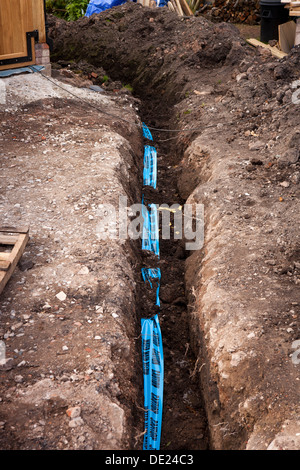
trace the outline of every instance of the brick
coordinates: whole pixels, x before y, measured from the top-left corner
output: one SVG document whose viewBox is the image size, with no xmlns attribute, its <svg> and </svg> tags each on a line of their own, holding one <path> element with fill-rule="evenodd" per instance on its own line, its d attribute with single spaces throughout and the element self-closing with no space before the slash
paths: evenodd
<svg viewBox="0 0 300 470">
<path fill-rule="evenodd" d="M 48 57 L 36 57 L 36 60 L 35 61 L 37 65 L 45 65 L 50 63 L 50 58 Z"/>
<path fill-rule="evenodd" d="M 37 49 L 39 50 L 35 50 L 35 56 L 38 57 L 50 57 L 50 55 L 49 50 L 43 49 Z"/>
</svg>

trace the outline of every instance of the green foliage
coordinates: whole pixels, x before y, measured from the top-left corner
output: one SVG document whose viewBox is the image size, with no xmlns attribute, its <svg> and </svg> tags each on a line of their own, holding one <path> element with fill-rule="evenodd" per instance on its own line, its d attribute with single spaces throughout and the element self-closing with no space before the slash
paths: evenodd
<svg viewBox="0 0 300 470">
<path fill-rule="evenodd" d="M 133 92 L 133 87 L 130 85 L 128 84 L 123 87 L 127 89 L 131 92 Z"/>
<path fill-rule="evenodd" d="M 66 8 L 67 10 L 68 16 L 67 20 L 73 21 L 77 20 L 79 17 L 84 16 L 89 0 L 74 0 L 70 2 L 69 1 Z"/>
<path fill-rule="evenodd" d="M 56 16 L 64 19 L 68 21 L 74 21 L 76 20 L 85 14 L 89 0 L 46 0 L 46 9 L 47 13 L 50 13 Z"/>
</svg>

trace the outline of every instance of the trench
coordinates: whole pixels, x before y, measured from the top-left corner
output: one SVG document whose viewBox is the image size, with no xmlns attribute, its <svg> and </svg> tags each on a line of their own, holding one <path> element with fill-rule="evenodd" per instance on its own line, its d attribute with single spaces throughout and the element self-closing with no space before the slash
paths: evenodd
<svg viewBox="0 0 300 470">
<path fill-rule="evenodd" d="M 174 240 L 174 215 L 170 213 L 170 239 L 164 239 L 160 236 L 159 244 L 160 248 L 160 257 L 159 261 L 147 252 L 142 253 L 142 267 L 159 267 L 161 271 L 160 300 L 161 306 L 155 307 L 154 291 L 143 283 L 141 284 L 140 301 L 137 309 L 146 318 L 158 312 L 161 327 L 164 353 L 164 387 L 161 450 L 207 450 L 209 446 L 209 434 L 203 400 L 196 372 L 197 366 L 197 361 L 190 343 L 189 318 L 184 279 L 185 273 L 185 262 L 189 252 L 186 252 L 183 240 Z M 182 154 L 176 151 L 174 139 L 169 140 L 167 132 L 152 131 L 153 143 L 157 151 L 157 189 L 143 187 L 143 195 L 146 203 L 153 203 L 159 206 L 166 204 L 170 207 L 177 204 L 181 206 L 186 202 L 180 197 L 177 186 L 177 175 Z M 167 129 L 171 120 L 172 109 L 158 103 L 153 100 L 142 100 L 141 115 L 142 121 L 158 129 Z M 162 219 L 159 223 L 161 229 Z"/>
<path fill-rule="evenodd" d="M 141 318 L 150 318 L 158 312 L 162 333 L 164 356 L 164 389 L 161 446 L 161 451 L 176 450 L 207 450 L 211 447 L 209 430 L 197 367 L 197 358 L 191 344 L 189 310 L 185 288 L 185 264 L 190 252 L 186 252 L 182 240 L 175 240 L 171 229 L 171 237 L 168 241 L 160 239 L 160 260 L 146 252 L 141 252 L 138 270 L 137 311 L 139 315 L 136 325 L 137 337 L 140 333 Z M 84 57 L 88 62 L 89 71 L 96 70 L 99 65 L 103 66 L 112 80 L 132 84 L 134 96 L 140 101 L 139 112 L 141 122 L 158 130 L 152 131 L 153 143 L 157 150 L 158 184 L 156 190 L 141 185 L 141 191 L 147 203 L 175 205 L 183 205 L 185 201 L 180 196 L 177 186 L 178 174 L 184 150 L 183 146 L 178 148 L 175 136 L 159 130 L 173 129 L 176 124 L 174 105 L 184 97 L 185 78 L 181 76 L 175 79 L 175 74 L 162 73 L 160 62 L 151 67 L 147 67 L 147 57 L 131 60 L 130 55 L 121 54 L 116 45 L 113 49 L 111 45 L 98 50 L 99 56 Z M 131 418 L 132 436 L 131 442 L 134 448 L 135 436 L 143 431 L 143 407 L 142 372 L 140 342 L 136 342 L 135 349 L 136 376 L 134 385 L 138 390 L 140 409 L 135 409 Z M 63 44 L 58 41 L 53 57 L 53 61 L 60 61 L 60 66 L 66 67 L 68 63 L 68 46 L 70 57 L 75 58 L 81 70 L 87 63 L 79 63 L 84 55 L 83 51 L 81 56 L 73 43 L 76 39 L 72 36 Z M 159 267 L 161 271 L 160 308 L 155 307 L 154 294 L 141 279 L 141 267 Z M 130 4 L 114 11 L 130 11 L 137 7 Z M 151 10 L 145 13 L 149 16 L 165 14 Z M 156 80 L 156 74 L 160 74 L 160 79 Z M 142 444 L 140 439 L 138 446 L 140 449 Z"/>
<path fill-rule="evenodd" d="M 141 318 L 149 318 L 158 313 L 162 332 L 164 360 L 164 382 L 163 411 L 160 449 L 164 451 L 179 450 L 208 450 L 210 446 L 210 435 L 201 388 L 197 371 L 197 360 L 191 344 L 190 333 L 189 311 L 185 289 L 185 262 L 190 253 L 185 250 L 183 240 L 175 240 L 172 213 L 170 219 L 171 227 L 169 240 L 159 239 L 160 255 L 159 259 L 151 253 L 143 251 L 139 254 L 138 271 L 139 276 L 142 267 L 159 267 L 161 271 L 160 296 L 161 307 L 155 307 L 155 292 L 138 276 L 137 308 L 139 315 L 137 319 L 136 332 L 139 338 L 140 332 Z M 152 130 L 153 142 L 145 141 L 145 144 L 154 145 L 157 151 L 157 188 L 141 187 L 141 192 L 147 204 L 168 205 L 178 204 L 182 207 L 185 202 L 180 196 L 177 186 L 177 178 L 184 149 L 177 150 L 174 134 Z M 158 129 L 174 128 L 173 107 L 164 101 L 155 99 L 156 90 L 138 88 L 133 95 L 141 102 L 139 112 L 141 122 Z M 135 359 L 137 375 L 134 382 L 138 390 L 139 406 L 138 410 L 134 410 L 131 419 L 132 435 L 131 440 L 133 448 L 136 448 L 136 434 L 143 434 L 144 426 L 142 372 L 140 342 L 135 347 L 137 357 Z M 114 78 L 123 81 L 127 79 L 112 71 Z M 142 440 L 139 440 L 138 447 L 142 447 Z M 139 252 L 134 250 L 135 256 Z"/>
</svg>

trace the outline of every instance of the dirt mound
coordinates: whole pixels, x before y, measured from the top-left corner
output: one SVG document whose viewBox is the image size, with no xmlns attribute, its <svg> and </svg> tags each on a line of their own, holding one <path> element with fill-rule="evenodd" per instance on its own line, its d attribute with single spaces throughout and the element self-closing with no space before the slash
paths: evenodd
<svg viewBox="0 0 300 470">
<path fill-rule="evenodd" d="M 229 24 L 214 24 L 201 17 L 192 17 L 180 18 L 174 13 L 162 8 L 156 9 L 145 8 L 139 5 L 129 3 L 88 18 L 82 18 L 75 22 L 68 23 L 49 16 L 49 25 L 50 35 L 54 42 L 53 60 L 74 61 L 78 63 L 84 61 L 96 67 L 103 67 L 113 79 L 121 79 L 133 86 L 135 92 L 141 92 L 146 99 L 148 94 L 163 93 L 174 103 L 178 98 L 177 92 L 181 92 L 186 83 L 200 78 L 203 69 L 225 65 L 231 66 L 247 55 L 251 54 L 251 50 L 240 37 L 237 29 Z"/>
<path fill-rule="evenodd" d="M 226 90 L 243 103 L 250 104 L 252 114 L 259 114 L 263 103 L 276 95 L 286 85 L 299 78 L 300 70 L 299 50 L 295 47 L 290 55 L 280 61 L 271 56 L 270 52 L 260 48 L 255 49 L 247 44 L 236 27 L 227 23 L 214 24 L 203 17 L 180 17 L 164 8 L 150 9 L 130 2 L 88 18 L 84 17 L 75 22 L 68 22 L 49 16 L 49 33 L 54 43 L 52 58 L 53 62 L 58 62 L 60 67 L 67 67 L 79 74 L 95 73 L 94 83 L 102 85 L 107 89 L 119 89 L 126 86 L 145 101 L 154 102 L 156 107 L 163 102 L 163 106 L 172 106 L 185 98 L 194 90 L 206 85 L 214 87 L 214 92 L 218 95 Z"/>
</svg>

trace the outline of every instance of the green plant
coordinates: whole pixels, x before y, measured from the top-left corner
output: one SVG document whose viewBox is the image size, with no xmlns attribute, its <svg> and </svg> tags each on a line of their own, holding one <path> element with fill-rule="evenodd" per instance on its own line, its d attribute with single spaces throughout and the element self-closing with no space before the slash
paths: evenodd
<svg viewBox="0 0 300 470">
<path fill-rule="evenodd" d="M 127 84 L 123 87 L 125 88 L 132 92 L 133 92 L 133 87 L 131 85 Z"/>
<path fill-rule="evenodd" d="M 46 12 L 54 15 L 61 18 L 65 18 L 66 14 L 66 4 L 67 4 L 66 0 L 46 0 Z"/>
<path fill-rule="evenodd" d="M 47 12 L 64 19 L 68 21 L 74 21 L 76 20 L 85 14 L 86 10 L 89 0 L 46 0 L 46 10 Z"/>
<path fill-rule="evenodd" d="M 85 14 L 87 6 L 89 2 L 89 0 L 74 0 L 70 2 L 69 1 L 66 7 L 68 17 L 67 19 L 71 21 L 75 21 L 76 20 Z"/>
</svg>

